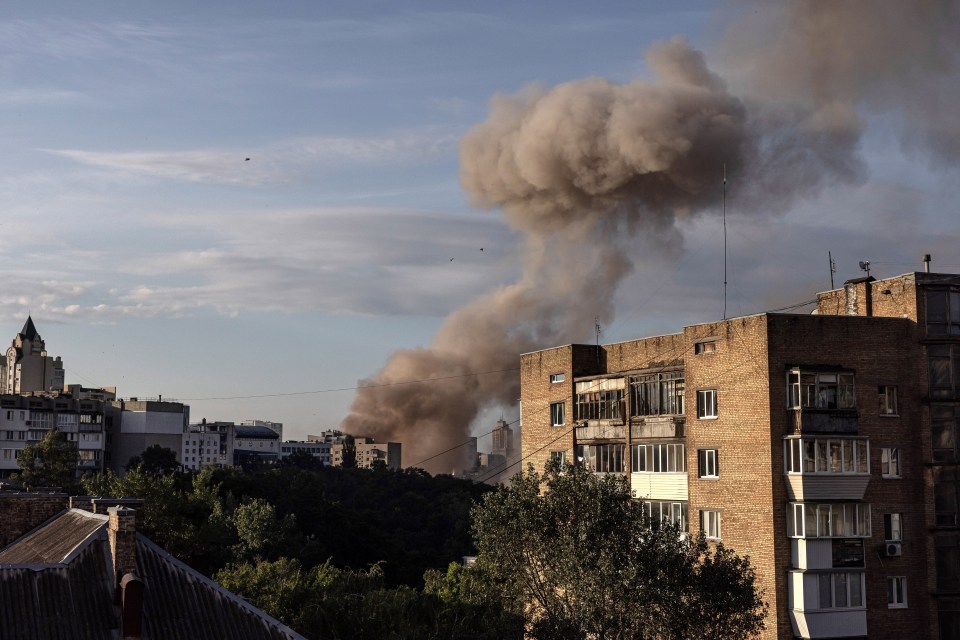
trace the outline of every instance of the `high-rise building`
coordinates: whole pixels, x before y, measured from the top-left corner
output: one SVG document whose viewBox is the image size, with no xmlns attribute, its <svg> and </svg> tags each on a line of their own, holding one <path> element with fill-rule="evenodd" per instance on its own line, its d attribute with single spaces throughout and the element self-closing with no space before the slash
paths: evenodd
<svg viewBox="0 0 960 640">
<path fill-rule="evenodd" d="M 7 394 L 17 394 L 31 392 L 63 391 L 64 387 L 64 374 L 63 363 L 60 357 L 53 358 L 47 355 L 45 343 L 37 331 L 31 317 L 29 315 L 23 327 L 13 339 L 0 368 L 0 389 Z"/>
<path fill-rule="evenodd" d="M 540 469 L 549 459 L 585 465 L 598 473 L 626 474 L 633 492 L 655 514 L 750 557 L 769 608 L 765 638 L 960 639 L 960 324 L 960 275 L 923 272 L 879 280 L 869 277 L 848 281 L 842 288 L 819 294 L 813 314 L 764 313 L 685 327 L 679 333 L 604 345 L 570 344 L 521 355 L 522 457 Z"/>
</svg>

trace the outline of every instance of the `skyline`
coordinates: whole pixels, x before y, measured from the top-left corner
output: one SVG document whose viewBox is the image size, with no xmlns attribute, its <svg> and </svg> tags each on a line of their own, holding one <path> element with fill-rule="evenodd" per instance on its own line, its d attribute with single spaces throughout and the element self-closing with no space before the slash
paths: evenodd
<svg viewBox="0 0 960 640">
<path fill-rule="evenodd" d="M 162 396 L 191 404 L 191 421 L 260 419 L 284 422 L 285 437 L 298 439 L 340 425 L 360 380 L 374 374 L 396 349 L 427 345 L 448 314 L 484 293 L 517 281 L 521 270 L 520 240 L 497 210 L 473 209 L 459 182 L 458 144 L 463 135 L 487 117 L 490 97 L 597 76 L 624 83 L 651 75 L 643 56 L 651 44 L 682 34 L 732 86 L 738 81 L 723 37 L 745 5 L 674 4 L 670 7 L 554 5 L 548 15 L 506 3 L 487 4 L 482 12 L 449 11 L 446 4 L 363 3 L 346 8 L 294 3 L 281 9 L 250 3 L 135 7 L 107 1 L 83 6 L 15 2 L 0 9 L 3 84 L 0 126 L 8 143 L 0 189 L 5 287 L 0 323 L 12 339 L 30 313 L 52 356 L 63 356 L 68 383 L 117 387 L 120 396 Z M 728 208 L 728 317 L 806 301 L 829 287 L 828 250 L 837 262 L 837 283 L 861 275 L 857 262 L 870 259 L 876 278 L 922 270 L 922 254 L 933 254 L 933 271 L 960 271 L 956 206 L 960 183 L 955 165 L 930 159 L 920 140 L 899 134 L 905 127 L 877 101 L 861 102 L 863 174 L 759 216 Z M 719 215 L 680 217 L 660 248 L 641 244 L 613 299 L 614 318 L 600 338 L 604 343 L 678 330 L 682 325 L 721 318 L 724 303 Z M 477 433 L 489 431 L 501 410 L 509 422 L 520 413 L 509 407 L 482 412 Z"/>
</svg>

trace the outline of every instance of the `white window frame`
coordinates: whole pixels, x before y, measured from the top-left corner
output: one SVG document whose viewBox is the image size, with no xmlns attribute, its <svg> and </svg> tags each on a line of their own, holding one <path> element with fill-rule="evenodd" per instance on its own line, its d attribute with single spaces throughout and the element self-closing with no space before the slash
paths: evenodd
<svg viewBox="0 0 960 640">
<path fill-rule="evenodd" d="M 703 420 L 717 419 L 718 415 L 718 391 L 715 387 L 711 389 L 701 389 L 697 390 L 697 418 Z"/>
<path fill-rule="evenodd" d="M 561 372 L 562 373 L 557 373 L 551 374 L 549 379 L 551 384 L 556 384 L 565 382 L 565 373 Z"/>
<path fill-rule="evenodd" d="M 881 448 L 881 474 L 883 478 L 902 478 L 901 464 L 899 447 Z"/>
<path fill-rule="evenodd" d="M 879 415 L 882 417 L 899 417 L 898 388 L 896 385 L 879 385 L 878 393 L 879 399 Z"/>
<path fill-rule="evenodd" d="M 869 503 L 850 502 L 842 503 L 819 503 L 791 502 L 787 504 L 787 537 L 808 539 L 823 538 L 871 538 L 871 509 Z"/>
<path fill-rule="evenodd" d="M 784 472 L 789 475 L 801 474 L 810 475 L 870 475 L 870 459 L 869 440 L 865 438 L 832 438 L 790 437 L 784 439 Z"/>
<path fill-rule="evenodd" d="M 700 523 L 701 529 L 707 540 L 713 540 L 717 541 L 721 540 L 721 511 L 708 509 L 700 511 Z"/>
<path fill-rule="evenodd" d="M 638 473 L 686 473 L 686 454 L 685 443 L 657 443 L 647 445 L 635 444 L 631 446 L 631 472 Z"/>
<path fill-rule="evenodd" d="M 854 373 L 849 371 L 828 372 L 798 369 L 787 372 L 787 408 L 794 409 L 851 410 L 856 408 L 856 385 Z M 831 407 L 831 400 L 837 405 Z"/>
<path fill-rule="evenodd" d="M 557 462 L 562 469 L 566 464 L 566 451 L 561 450 L 559 451 L 550 451 L 551 462 Z"/>
<path fill-rule="evenodd" d="M 901 513 L 884 513 L 884 530 L 885 542 L 896 542 L 898 543 L 903 541 L 903 518 Z"/>
<path fill-rule="evenodd" d="M 887 588 L 888 608 L 907 608 L 907 578 L 904 576 L 887 576 Z"/>
<path fill-rule="evenodd" d="M 565 423 L 565 402 L 561 401 L 562 402 L 556 402 L 550 403 L 551 425 L 555 427 L 563 426 Z"/>
<path fill-rule="evenodd" d="M 817 609 L 821 610 L 850 609 L 865 609 L 865 571 L 854 572 L 835 571 L 815 574 L 817 582 L 816 588 L 817 598 Z M 859 585 L 859 604 L 851 604 L 852 597 L 856 591 L 852 588 L 854 584 Z M 829 587 L 829 602 L 824 602 L 824 587 Z M 843 597 L 838 599 L 838 593 Z M 845 604 L 838 604 L 838 602 L 845 602 Z M 842 584 L 842 590 L 838 589 Z"/>
<path fill-rule="evenodd" d="M 719 452 L 716 448 L 698 449 L 698 478 L 714 479 L 719 478 L 718 460 Z"/>
</svg>

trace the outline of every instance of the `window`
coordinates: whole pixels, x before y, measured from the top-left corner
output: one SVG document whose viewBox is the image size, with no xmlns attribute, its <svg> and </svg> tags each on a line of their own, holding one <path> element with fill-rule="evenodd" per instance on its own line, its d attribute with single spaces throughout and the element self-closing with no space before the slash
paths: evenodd
<svg viewBox="0 0 960 640">
<path fill-rule="evenodd" d="M 902 514 L 896 513 L 884 514 L 885 541 L 890 542 L 899 542 L 903 540 L 902 521 Z"/>
<path fill-rule="evenodd" d="M 960 335 L 960 292 L 944 290 L 928 290 L 926 294 L 926 314 L 927 334 L 931 336 Z"/>
<path fill-rule="evenodd" d="M 647 512 L 655 522 L 665 522 L 677 525 L 680 530 L 687 531 L 687 512 L 688 506 L 686 502 L 646 501 L 643 503 Z"/>
<path fill-rule="evenodd" d="M 888 608 L 907 608 L 906 577 L 902 576 L 892 576 L 887 578 Z"/>
<path fill-rule="evenodd" d="M 719 477 L 718 464 L 718 449 L 700 449 L 698 452 L 698 474 L 700 478 L 715 478 Z"/>
<path fill-rule="evenodd" d="M 817 575 L 818 589 L 818 609 L 846 608 L 860 608 L 864 606 L 863 589 L 864 572 L 833 572 L 831 573 L 821 573 Z"/>
<path fill-rule="evenodd" d="M 578 461 L 582 462 L 588 470 L 604 473 L 624 473 L 624 444 L 605 444 L 603 445 L 579 445 L 577 455 Z"/>
<path fill-rule="evenodd" d="M 898 401 L 897 386 L 885 385 L 879 386 L 879 414 L 882 416 L 894 416 L 898 415 Z"/>
<path fill-rule="evenodd" d="M 881 469 L 882 477 L 889 478 L 901 478 L 899 448 L 894 447 L 892 448 L 881 448 Z"/>
<path fill-rule="evenodd" d="M 551 384 L 561 383 L 565 381 L 565 373 L 557 373 L 555 374 L 551 374 L 549 379 Z"/>
<path fill-rule="evenodd" d="M 786 438 L 784 442 L 785 471 L 789 474 L 866 474 L 870 473 L 869 458 L 869 441 L 862 438 Z"/>
<path fill-rule="evenodd" d="M 657 473 L 686 472 L 685 444 L 669 444 L 631 445 L 631 472 L 648 472 Z"/>
<path fill-rule="evenodd" d="M 930 398 L 935 400 L 940 399 L 950 400 L 956 398 L 960 389 L 958 382 L 960 375 L 960 345 L 942 344 L 934 344 L 927 347 L 929 373 L 929 390 Z"/>
<path fill-rule="evenodd" d="M 565 451 L 550 451 L 551 463 L 555 463 L 562 468 L 566 463 L 565 455 Z"/>
<path fill-rule="evenodd" d="M 631 378 L 629 382 L 631 415 L 635 416 L 658 415 L 679 415 L 684 413 L 684 380 L 682 371 L 672 371 L 640 376 Z"/>
<path fill-rule="evenodd" d="M 575 407 L 577 420 L 619 420 L 623 417 L 624 379 L 606 379 L 578 382 L 576 386 L 576 402 Z"/>
<path fill-rule="evenodd" d="M 561 426 L 565 424 L 565 412 L 564 410 L 565 406 L 564 402 L 550 403 L 551 421 L 552 426 Z"/>
<path fill-rule="evenodd" d="M 697 390 L 697 417 L 700 419 L 712 419 L 717 417 L 717 389 Z"/>
<path fill-rule="evenodd" d="M 721 530 L 720 526 L 721 516 L 719 511 L 711 510 L 700 510 L 700 525 L 702 531 L 708 540 L 720 540 L 721 534 Z"/>
<path fill-rule="evenodd" d="M 716 349 L 716 341 L 705 341 L 696 343 L 695 344 L 695 354 L 699 355 L 704 354 L 715 353 Z"/>
<path fill-rule="evenodd" d="M 955 526 L 960 523 L 960 483 L 960 469 L 953 467 L 934 467 L 934 490 L 935 524 L 939 526 Z"/>
<path fill-rule="evenodd" d="M 933 458 L 935 462 L 960 462 L 960 456 L 957 449 L 958 437 L 958 423 L 960 423 L 960 407 L 949 407 L 931 406 Z"/>
<path fill-rule="evenodd" d="M 814 372 L 795 370 L 788 372 L 788 408 L 841 409 L 855 409 L 854 380 L 854 373 L 830 372 Z"/>
<path fill-rule="evenodd" d="M 787 533 L 790 538 L 851 538 L 856 537 L 869 538 L 871 534 L 870 518 L 871 514 L 870 505 L 863 503 L 834 503 L 826 504 L 804 503 L 789 503 L 787 515 Z"/>
</svg>

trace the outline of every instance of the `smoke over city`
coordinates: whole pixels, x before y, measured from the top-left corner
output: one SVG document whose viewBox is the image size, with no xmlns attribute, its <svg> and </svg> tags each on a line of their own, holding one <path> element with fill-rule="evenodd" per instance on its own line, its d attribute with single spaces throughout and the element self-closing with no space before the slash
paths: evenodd
<svg viewBox="0 0 960 640">
<path fill-rule="evenodd" d="M 469 437 L 474 420 L 483 409 L 514 406 L 519 396 L 518 359 L 523 352 L 590 339 L 595 317 L 605 324 L 613 317 L 613 293 L 632 267 L 624 240 L 682 250 L 676 222 L 684 217 L 720 213 L 720 187 L 724 173 L 738 185 L 734 197 L 739 213 L 774 216 L 829 184 L 858 182 L 866 171 L 857 153 L 864 125 L 864 109 L 877 109 L 906 125 L 906 142 L 929 147 L 941 158 L 954 158 L 960 151 L 957 117 L 950 104 L 924 100 L 914 92 L 923 89 L 942 99 L 957 91 L 957 9 L 938 2 L 901 3 L 883 13 L 866 1 L 845 3 L 796 2 L 764 15 L 760 36 L 740 37 L 757 16 L 733 27 L 725 55 L 735 70 L 729 84 L 708 66 L 703 55 L 679 37 L 653 46 L 645 57 L 652 79 L 619 84 L 595 77 L 547 88 L 532 86 L 515 96 L 494 96 L 487 119 L 465 135 L 460 148 L 461 182 L 476 207 L 501 209 L 508 224 L 522 234 L 523 274 L 518 283 L 490 292 L 449 315 L 428 348 L 395 351 L 381 370 L 363 382 L 342 427 L 348 432 L 403 442 L 405 466 L 453 449 L 420 465 L 430 470 L 447 472 L 461 465 L 459 445 Z"/>
</svg>

